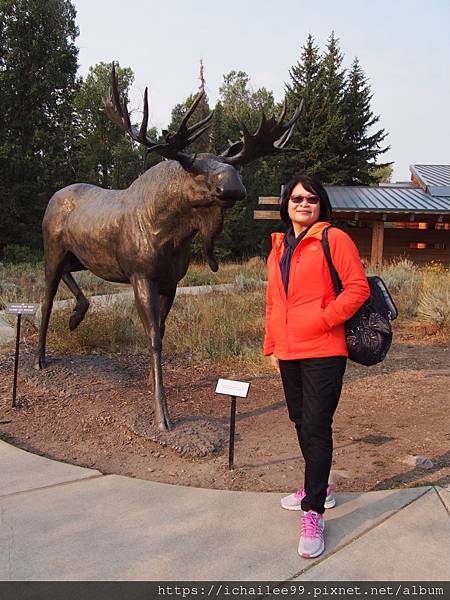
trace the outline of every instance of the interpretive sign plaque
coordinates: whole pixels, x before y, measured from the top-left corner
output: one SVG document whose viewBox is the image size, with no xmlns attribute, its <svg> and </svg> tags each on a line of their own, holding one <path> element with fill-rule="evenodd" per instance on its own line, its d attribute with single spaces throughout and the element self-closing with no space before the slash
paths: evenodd
<svg viewBox="0 0 450 600">
<path fill-rule="evenodd" d="M 229 395 L 231 399 L 230 426 L 229 449 L 229 470 L 232 470 L 234 466 L 234 446 L 235 430 L 236 408 L 236 397 L 241 397 L 246 398 L 248 394 L 250 383 L 223 379 L 219 379 L 216 388 L 215 392 L 219 394 Z"/>
<path fill-rule="evenodd" d="M 34 315 L 39 308 L 40 304 L 20 303 L 8 304 L 5 310 L 5 313 L 10 314 L 15 314 L 19 315 L 23 314 L 28 315 Z"/>
<path fill-rule="evenodd" d="M 219 379 L 216 388 L 216 393 L 233 396 L 242 397 L 247 397 L 248 392 L 250 383 L 243 382 L 223 379 Z"/>
<path fill-rule="evenodd" d="M 20 331 L 21 325 L 21 319 L 22 315 L 35 315 L 40 306 L 39 304 L 27 303 L 15 303 L 7 305 L 5 312 L 7 314 L 13 314 L 17 315 L 16 334 L 15 359 L 14 364 L 13 389 L 12 402 L 12 407 L 16 407 L 17 378 L 19 358 Z"/>
</svg>

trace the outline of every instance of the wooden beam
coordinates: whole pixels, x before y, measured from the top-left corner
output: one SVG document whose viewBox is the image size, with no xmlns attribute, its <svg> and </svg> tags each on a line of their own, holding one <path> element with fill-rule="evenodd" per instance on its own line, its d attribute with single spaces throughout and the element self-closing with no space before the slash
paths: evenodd
<svg viewBox="0 0 450 600">
<path fill-rule="evenodd" d="M 384 221 L 373 221 L 372 234 L 371 257 L 371 263 L 374 265 L 381 265 L 383 258 L 383 252 L 384 230 Z"/>
<path fill-rule="evenodd" d="M 279 220 L 281 219 L 279 211 L 263 210 L 254 210 L 254 219 L 273 220 Z"/>
<path fill-rule="evenodd" d="M 259 197 L 258 202 L 259 205 L 279 205 L 280 201 L 280 197 Z"/>
</svg>

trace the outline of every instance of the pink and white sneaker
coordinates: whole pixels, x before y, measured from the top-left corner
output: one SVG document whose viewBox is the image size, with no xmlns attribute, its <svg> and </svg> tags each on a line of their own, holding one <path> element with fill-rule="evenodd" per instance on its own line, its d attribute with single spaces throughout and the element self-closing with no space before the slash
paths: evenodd
<svg viewBox="0 0 450 600">
<path fill-rule="evenodd" d="M 282 498 L 280 503 L 282 508 L 289 510 L 294 510 L 296 511 L 301 510 L 301 501 L 306 495 L 304 488 L 301 488 L 294 493 L 289 495 Z M 336 504 L 335 496 L 334 495 L 332 485 L 328 483 L 326 494 L 326 498 L 324 506 L 326 510 L 327 509 L 333 508 Z"/>
<path fill-rule="evenodd" d="M 324 533 L 325 525 L 323 515 L 320 514 L 312 510 L 304 512 L 301 523 L 301 535 L 298 548 L 298 554 L 303 557 L 308 558 L 313 558 L 322 554 L 325 548 L 324 539 Z"/>
</svg>

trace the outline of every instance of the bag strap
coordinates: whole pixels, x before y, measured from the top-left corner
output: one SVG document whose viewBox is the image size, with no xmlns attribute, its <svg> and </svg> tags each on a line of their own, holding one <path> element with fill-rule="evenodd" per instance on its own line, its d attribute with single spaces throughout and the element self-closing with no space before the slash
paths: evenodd
<svg viewBox="0 0 450 600">
<path fill-rule="evenodd" d="M 343 288 L 342 283 L 332 261 L 332 259 L 328 239 L 328 230 L 333 226 L 329 226 L 323 230 L 322 237 L 322 245 L 325 256 L 327 261 L 336 295 L 337 296 L 342 292 Z"/>
</svg>

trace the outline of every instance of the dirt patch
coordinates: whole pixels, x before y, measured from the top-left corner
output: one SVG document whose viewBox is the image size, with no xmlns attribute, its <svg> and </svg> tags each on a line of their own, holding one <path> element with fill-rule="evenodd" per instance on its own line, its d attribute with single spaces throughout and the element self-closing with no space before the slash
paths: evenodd
<svg viewBox="0 0 450 600">
<path fill-rule="evenodd" d="M 94 354 L 65 356 L 49 353 L 49 368 L 39 372 L 33 370 L 30 349 L 23 347 L 19 374 L 18 407 L 11 409 L 13 354 L 11 349 L 0 354 L 0 428 L 2 437 L 27 450 L 55 459 L 112 473 L 171 483 L 220 489 L 280 491 L 294 490 L 302 481 L 303 462 L 299 455 L 295 431 L 287 416 L 281 385 L 277 375 L 270 372 L 255 375 L 204 364 L 166 360 L 164 369 L 169 408 L 177 426 L 170 438 L 160 437 L 153 425 L 152 399 L 147 386 L 148 356 Z M 348 363 L 342 396 L 335 418 L 333 476 L 339 491 L 366 490 L 418 485 L 450 483 L 450 393 L 450 354 L 447 343 L 421 339 L 398 325 L 394 344 L 388 357 L 381 365 L 367 368 Z M 235 471 L 228 471 L 228 429 L 230 402 L 226 397 L 214 395 L 215 385 L 219 377 L 251 381 L 248 399 L 239 399 L 236 423 Z M 415 456 L 428 457 L 427 468 L 415 467 Z"/>
</svg>

